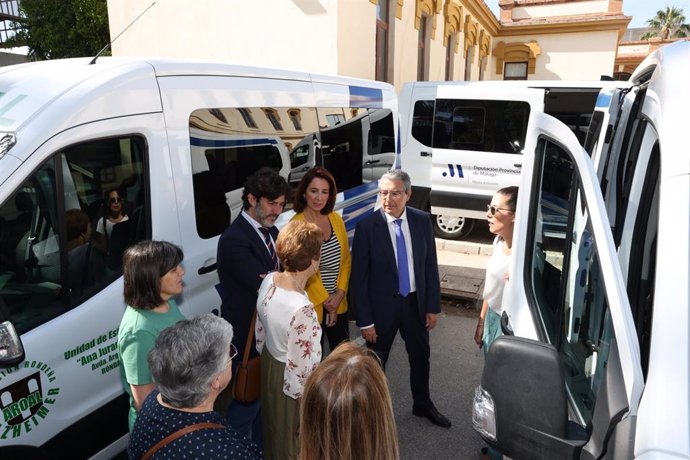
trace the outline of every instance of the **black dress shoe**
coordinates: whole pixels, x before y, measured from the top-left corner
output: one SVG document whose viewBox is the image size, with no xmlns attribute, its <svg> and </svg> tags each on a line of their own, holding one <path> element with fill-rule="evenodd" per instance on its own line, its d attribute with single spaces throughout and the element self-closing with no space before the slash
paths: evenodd
<svg viewBox="0 0 690 460">
<path fill-rule="evenodd" d="M 434 424 L 441 427 L 447 428 L 451 428 L 451 421 L 447 418 L 436 409 L 435 406 L 432 405 L 427 408 L 423 408 L 413 407 L 413 415 L 420 417 L 425 417 L 429 420 Z"/>
</svg>

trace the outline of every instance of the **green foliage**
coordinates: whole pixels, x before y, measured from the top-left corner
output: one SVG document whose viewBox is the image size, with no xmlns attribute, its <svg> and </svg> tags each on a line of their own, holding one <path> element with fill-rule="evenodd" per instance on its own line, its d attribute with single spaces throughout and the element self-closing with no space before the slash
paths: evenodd
<svg viewBox="0 0 690 460">
<path fill-rule="evenodd" d="M 93 56 L 110 41 L 107 8 L 107 0 L 20 0 L 20 14 L 24 18 L 13 26 L 19 31 L 5 43 L 9 46 L 29 46 L 29 56 L 39 60 L 89 56 Z"/>
<path fill-rule="evenodd" d="M 647 23 L 651 30 L 640 37 L 642 40 L 646 40 L 657 37 L 665 40 L 669 38 L 680 38 L 690 36 L 690 27 L 685 22 L 685 17 L 683 13 L 683 9 L 674 7 L 667 6 L 664 10 L 659 10 L 654 17 L 648 20 Z"/>
</svg>

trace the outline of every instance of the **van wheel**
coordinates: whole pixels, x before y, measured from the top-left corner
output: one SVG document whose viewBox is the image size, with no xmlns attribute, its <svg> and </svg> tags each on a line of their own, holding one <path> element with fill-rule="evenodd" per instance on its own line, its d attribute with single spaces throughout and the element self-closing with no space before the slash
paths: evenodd
<svg viewBox="0 0 690 460">
<path fill-rule="evenodd" d="M 432 220 L 434 224 L 434 231 L 437 237 L 445 239 L 458 239 L 466 237 L 470 233 L 474 226 L 474 220 L 469 218 L 443 215 L 434 215 Z"/>
</svg>

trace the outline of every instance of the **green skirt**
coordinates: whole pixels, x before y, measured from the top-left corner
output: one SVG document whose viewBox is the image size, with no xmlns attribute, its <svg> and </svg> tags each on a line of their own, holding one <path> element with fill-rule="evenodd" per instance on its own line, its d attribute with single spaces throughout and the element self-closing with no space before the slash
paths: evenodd
<svg viewBox="0 0 690 460">
<path fill-rule="evenodd" d="M 286 395 L 283 391 L 285 364 L 275 359 L 265 345 L 261 357 L 261 408 L 262 426 L 264 438 L 263 443 L 263 451 L 264 459 L 268 460 L 297 459 L 299 452 L 298 430 L 299 426 L 299 408 L 298 401 Z"/>
<path fill-rule="evenodd" d="M 486 315 L 483 336 L 483 344 L 482 348 L 486 356 L 493 341 L 498 337 L 502 335 L 501 324 L 501 316 L 489 307 Z"/>
</svg>

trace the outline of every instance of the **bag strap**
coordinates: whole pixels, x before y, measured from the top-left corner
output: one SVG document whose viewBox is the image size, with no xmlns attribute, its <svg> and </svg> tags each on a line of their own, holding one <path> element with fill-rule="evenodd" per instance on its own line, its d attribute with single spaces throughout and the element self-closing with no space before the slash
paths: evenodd
<svg viewBox="0 0 690 460">
<path fill-rule="evenodd" d="M 224 425 L 211 422 L 203 422 L 184 427 L 177 431 L 169 435 L 160 441 L 146 452 L 142 458 L 142 460 L 148 460 L 159 450 L 168 444 L 181 437 L 191 432 L 202 429 L 213 428 L 226 428 Z"/>
<path fill-rule="evenodd" d="M 247 341 L 244 351 L 243 356 L 242 363 L 242 367 L 246 367 L 248 362 L 250 351 L 252 344 L 254 336 L 255 324 L 257 317 L 257 309 L 255 309 L 250 325 Z"/>
</svg>

